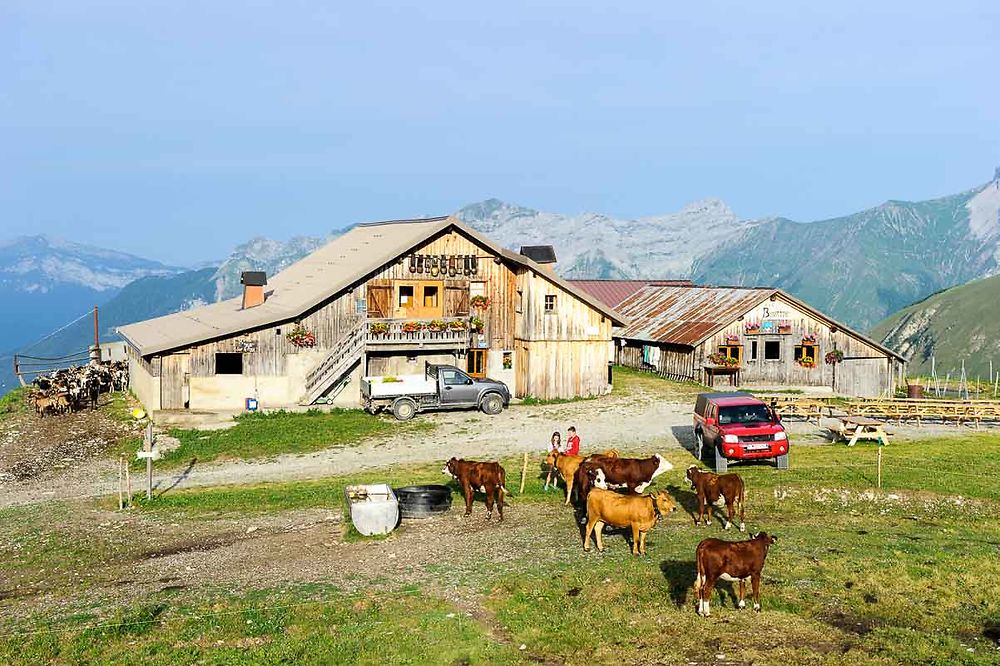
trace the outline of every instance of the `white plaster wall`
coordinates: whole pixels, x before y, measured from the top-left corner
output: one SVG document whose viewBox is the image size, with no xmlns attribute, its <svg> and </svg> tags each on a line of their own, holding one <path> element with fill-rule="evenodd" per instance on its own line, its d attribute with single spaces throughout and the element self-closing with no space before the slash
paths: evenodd
<svg viewBox="0 0 1000 666">
<path fill-rule="evenodd" d="M 160 379 L 149 374 L 142 364 L 130 358 L 129 363 L 129 373 L 130 389 L 143 406 L 147 413 L 160 410 Z"/>
</svg>

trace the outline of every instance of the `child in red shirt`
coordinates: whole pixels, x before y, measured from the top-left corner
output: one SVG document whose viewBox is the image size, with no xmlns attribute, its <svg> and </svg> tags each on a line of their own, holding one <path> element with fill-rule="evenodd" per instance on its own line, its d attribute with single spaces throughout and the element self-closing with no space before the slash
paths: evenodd
<svg viewBox="0 0 1000 666">
<path fill-rule="evenodd" d="M 567 431 L 568 435 L 565 454 L 568 455 L 580 455 L 580 446 L 581 442 L 580 438 L 577 434 L 575 427 L 571 427 Z"/>
</svg>

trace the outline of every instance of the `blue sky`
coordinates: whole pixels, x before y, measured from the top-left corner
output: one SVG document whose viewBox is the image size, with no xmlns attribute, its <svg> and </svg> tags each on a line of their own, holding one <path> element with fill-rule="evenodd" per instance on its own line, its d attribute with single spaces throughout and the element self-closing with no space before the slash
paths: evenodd
<svg viewBox="0 0 1000 666">
<path fill-rule="evenodd" d="M 492 196 L 544 210 L 637 216 L 671 211 L 701 197 L 721 197 L 741 216 L 782 215 L 804 221 L 836 216 L 894 199 L 922 199 L 960 191 L 989 180 L 1000 157 L 1000 2 L 837 2 L 461 3 L 303 2 L 8 0 L 0 4 L 0 237 L 42 232 L 185 265 L 225 255 L 232 246 L 256 234 L 279 238 L 322 233 L 350 222 L 451 212 L 468 203 Z"/>
</svg>

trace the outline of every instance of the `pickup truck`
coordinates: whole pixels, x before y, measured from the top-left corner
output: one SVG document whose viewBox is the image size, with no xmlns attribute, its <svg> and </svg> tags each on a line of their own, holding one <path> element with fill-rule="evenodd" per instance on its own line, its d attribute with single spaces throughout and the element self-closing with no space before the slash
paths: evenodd
<svg viewBox="0 0 1000 666">
<path fill-rule="evenodd" d="M 508 387 L 498 380 L 473 378 L 455 366 L 449 365 L 425 363 L 424 375 L 407 375 L 396 377 L 369 376 L 361 379 L 362 402 L 365 408 L 373 414 L 388 408 L 398 420 L 409 420 L 421 411 L 436 409 L 477 408 L 490 415 L 500 414 L 509 404 L 511 397 Z"/>
<path fill-rule="evenodd" d="M 747 393 L 734 392 L 730 393 L 704 393 L 697 396 L 693 418 L 693 425 L 697 454 L 702 461 L 713 463 L 717 473 L 726 473 L 730 461 L 774 459 L 779 469 L 787 469 L 789 445 L 787 434 L 775 410 L 757 398 Z"/>
</svg>

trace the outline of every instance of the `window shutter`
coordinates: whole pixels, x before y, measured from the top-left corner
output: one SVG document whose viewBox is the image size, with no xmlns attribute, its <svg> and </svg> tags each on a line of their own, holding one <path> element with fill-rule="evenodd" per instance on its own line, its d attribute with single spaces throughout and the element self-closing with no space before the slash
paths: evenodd
<svg viewBox="0 0 1000 666">
<path fill-rule="evenodd" d="M 470 298 L 468 288 L 466 284 L 446 284 L 445 291 L 445 316 L 454 317 L 461 317 L 470 315 Z"/>
</svg>

